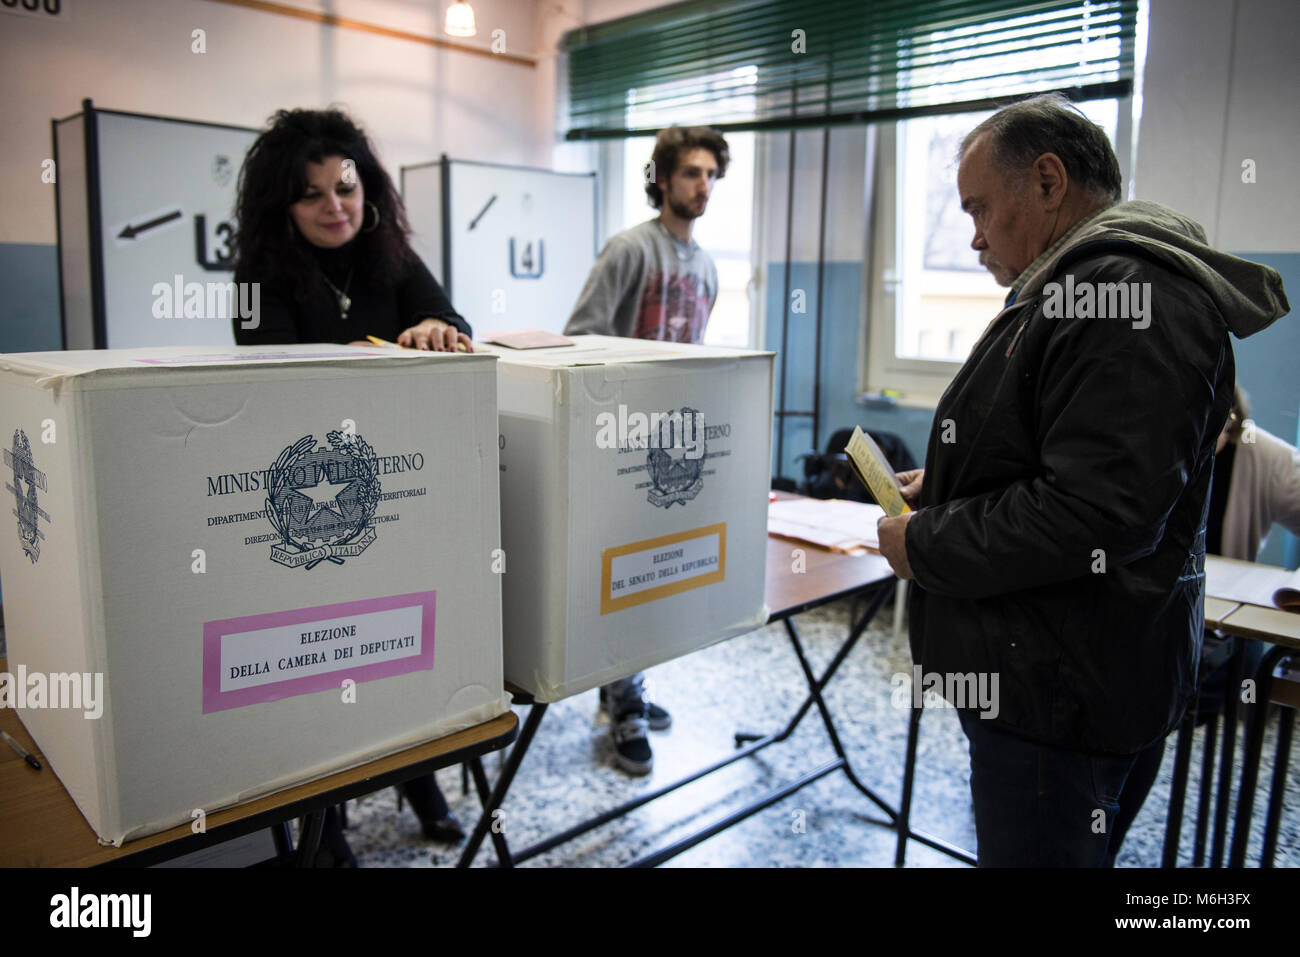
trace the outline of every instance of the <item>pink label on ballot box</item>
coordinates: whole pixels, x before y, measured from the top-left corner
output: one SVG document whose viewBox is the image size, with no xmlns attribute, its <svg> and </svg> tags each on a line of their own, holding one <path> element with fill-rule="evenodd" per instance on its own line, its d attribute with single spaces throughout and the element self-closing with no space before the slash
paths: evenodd
<svg viewBox="0 0 1300 957">
<path fill-rule="evenodd" d="M 433 668 L 436 591 L 421 592 L 206 622 L 203 639 L 203 714 L 329 689 L 338 690 L 346 678 L 358 683 Z"/>
</svg>

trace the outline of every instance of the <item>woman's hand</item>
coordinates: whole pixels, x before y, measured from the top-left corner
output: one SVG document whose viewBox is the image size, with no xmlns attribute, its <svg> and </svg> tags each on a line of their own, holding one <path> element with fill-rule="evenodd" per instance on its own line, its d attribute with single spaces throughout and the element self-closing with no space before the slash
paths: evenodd
<svg viewBox="0 0 1300 957">
<path fill-rule="evenodd" d="M 916 509 L 919 504 L 925 468 L 923 468 L 896 473 L 896 479 L 900 487 L 900 491 L 904 500 L 909 507 Z"/>
<path fill-rule="evenodd" d="M 407 348 L 429 351 L 458 351 L 458 346 L 464 346 L 460 351 L 473 352 L 472 341 L 454 326 L 440 319 L 429 318 L 405 330 L 398 336 L 397 344 Z"/>
</svg>

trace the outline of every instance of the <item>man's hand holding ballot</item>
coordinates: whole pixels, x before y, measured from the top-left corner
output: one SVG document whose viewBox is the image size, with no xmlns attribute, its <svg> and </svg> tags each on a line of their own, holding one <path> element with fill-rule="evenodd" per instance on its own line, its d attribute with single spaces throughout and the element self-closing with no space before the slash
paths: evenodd
<svg viewBox="0 0 1300 957">
<path fill-rule="evenodd" d="M 845 449 L 846 456 L 859 479 L 885 511 L 885 516 L 878 521 L 879 550 L 900 580 L 914 578 L 906 552 L 905 533 L 906 527 L 914 513 L 911 509 L 918 503 L 923 469 L 914 470 L 904 473 L 895 473 L 886 456 L 868 434 L 858 427 L 854 431 Z"/>
<path fill-rule="evenodd" d="M 878 520 L 879 549 L 898 578 L 906 580 L 914 577 L 907 555 L 906 546 L 906 528 L 915 511 L 907 511 L 896 517 L 887 515 Z M 912 510 L 918 506 L 924 474 L 924 468 L 895 473 L 901 498 Z"/>
</svg>

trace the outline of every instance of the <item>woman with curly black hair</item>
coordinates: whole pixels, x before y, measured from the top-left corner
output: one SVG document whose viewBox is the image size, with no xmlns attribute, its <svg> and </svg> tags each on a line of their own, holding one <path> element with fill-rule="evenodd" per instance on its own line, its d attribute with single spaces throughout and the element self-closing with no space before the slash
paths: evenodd
<svg viewBox="0 0 1300 957">
<path fill-rule="evenodd" d="M 409 228 L 401 201 L 363 131 L 340 111 L 280 110 L 246 155 L 238 183 L 235 281 L 260 283 L 260 308 L 254 317 L 234 320 L 235 341 L 240 345 L 330 342 L 368 345 L 367 334 L 412 348 L 439 351 L 472 350 L 469 327 L 408 243 Z M 419 817 L 426 837 L 452 844 L 465 837 L 431 774 L 403 784 L 401 790 Z M 355 866 L 355 858 L 344 839 L 336 809 L 327 812 L 318 865 Z"/>
<path fill-rule="evenodd" d="M 366 343 L 367 334 L 417 349 L 455 351 L 459 345 L 470 351 L 470 326 L 454 309 L 445 294 L 408 243 L 409 227 L 401 200 L 364 132 L 341 111 L 279 110 L 246 155 L 240 175 L 236 211 L 235 282 L 260 282 L 260 310 L 251 320 L 234 319 L 235 341 L 241 345 L 309 342 Z"/>
</svg>

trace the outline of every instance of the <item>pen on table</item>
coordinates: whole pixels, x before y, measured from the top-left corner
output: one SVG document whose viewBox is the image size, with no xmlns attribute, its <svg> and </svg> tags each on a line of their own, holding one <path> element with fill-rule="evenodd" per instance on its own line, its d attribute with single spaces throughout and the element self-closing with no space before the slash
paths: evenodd
<svg viewBox="0 0 1300 957">
<path fill-rule="evenodd" d="M 408 348 L 372 335 L 367 335 L 366 339 L 376 345 L 385 347 L 401 349 L 408 349 Z M 465 352 L 469 351 L 465 348 L 464 343 L 457 342 L 457 352 Z M 414 352 L 419 350 L 410 350 Z"/>
<path fill-rule="evenodd" d="M 36 770 L 41 770 L 42 766 L 36 757 L 27 751 L 12 737 L 4 731 L 0 731 L 0 738 L 2 738 L 23 758 L 26 763 Z"/>
</svg>

